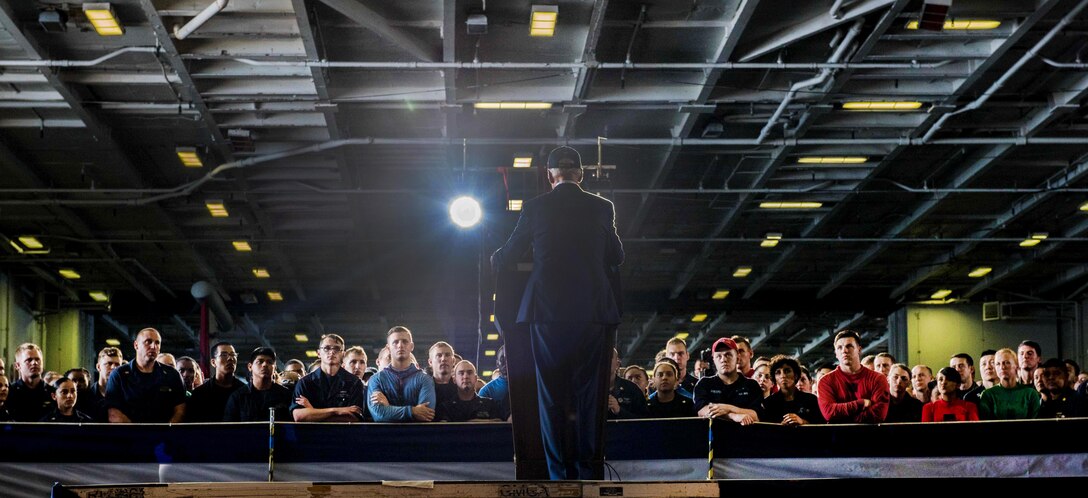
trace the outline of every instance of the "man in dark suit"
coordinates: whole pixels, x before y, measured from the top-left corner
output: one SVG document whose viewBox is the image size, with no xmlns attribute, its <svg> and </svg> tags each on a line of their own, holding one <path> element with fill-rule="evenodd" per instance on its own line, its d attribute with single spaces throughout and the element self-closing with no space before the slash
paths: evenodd
<svg viewBox="0 0 1088 498">
<path fill-rule="evenodd" d="M 603 438 L 607 389 L 612 375 L 609 370 L 615 330 L 620 318 L 620 310 L 609 274 L 623 261 L 623 249 L 616 231 L 614 209 L 611 202 L 599 196 L 585 192 L 579 185 L 583 177 L 579 154 L 571 147 L 561 147 L 552 151 L 548 159 L 548 178 L 552 191 L 526 202 L 517 225 L 509 239 L 492 257 L 493 268 L 500 268 L 533 248 L 533 269 L 520 303 L 517 322 L 529 323 L 537 378 L 541 428 L 550 479 L 603 479 Z"/>
</svg>

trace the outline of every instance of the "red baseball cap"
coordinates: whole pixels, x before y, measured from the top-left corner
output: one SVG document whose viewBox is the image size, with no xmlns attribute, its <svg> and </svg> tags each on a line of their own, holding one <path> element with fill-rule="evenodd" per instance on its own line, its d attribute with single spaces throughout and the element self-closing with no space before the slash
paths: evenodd
<svg viewBox="0 0 1088 498">
<path fill-rule="evenodd" d="M 731 350 L 738 350 L 736 343 L 732 339 L 728 338 L 721 338 L 714 342 L 711 348 L 712 352 L 718 352 L 720 347 Z"/>
</svg>

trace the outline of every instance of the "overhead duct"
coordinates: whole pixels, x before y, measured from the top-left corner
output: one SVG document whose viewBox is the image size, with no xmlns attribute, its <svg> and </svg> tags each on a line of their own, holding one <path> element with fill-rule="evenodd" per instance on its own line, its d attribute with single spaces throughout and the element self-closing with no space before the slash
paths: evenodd
<svg viewBox="0 0 1088 498">
<path fill-rule="evenodd" d="M 224 302 L 215 289 L 213 285 L 205 281 L 198 281 L 191 286 L 191 294 L 199 303 L 206 304 L 214 316 L 218 325 L 218 330 L 224 332 L 232 330 L 234 326 L 233 319 L 226 307 Z"/>
<path fill-rule="evenodd" d="M 180 40 L 184 39 L 198 29 L 212 17 L 221 11 L 226 8 L 229 0 L 216 0 L 183 26 L 179 26 L 175 25 L 174 30 L 174 34 L 176 39 Z"/>
</svg>

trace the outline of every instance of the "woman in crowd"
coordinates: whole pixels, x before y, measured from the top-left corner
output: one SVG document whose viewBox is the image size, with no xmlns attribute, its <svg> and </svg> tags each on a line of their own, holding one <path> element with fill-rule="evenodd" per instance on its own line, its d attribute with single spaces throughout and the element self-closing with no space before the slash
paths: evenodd
<svg viewBox="0 0 1088 498">
<path fill-rule="evenodd" d="M 817 396 L 798 390 L 797 384 L 801 369 L 797 360 L 791 357 L 780 355 L 771 360 L 770 369 L 778 389 L 776 393 L 772 394 L 763 401 L 764 415 L 764 420 L 771 422 L 781 421 L 783 425 L 797 426 L 815 423 L 819 424 L 826 423 L 819 408 Z"/>
<path fill-rule="evenodd" d="M 937 399 L 923 406 L 921 422 L 961 421 L 979 421 L 976 404 L 960 399 L 958 389 L 962 381 L 958 371 L 950 367 L 945 367 L 938 371 L 936 387 Z"/>
<path fill-rule="evenodd" d="M 0 422 L 9 422 L 13 420 L 5 405 L 9 392 L 9 383 L 8 379 L 4 374 L 0 374 Z"/>
</svg>

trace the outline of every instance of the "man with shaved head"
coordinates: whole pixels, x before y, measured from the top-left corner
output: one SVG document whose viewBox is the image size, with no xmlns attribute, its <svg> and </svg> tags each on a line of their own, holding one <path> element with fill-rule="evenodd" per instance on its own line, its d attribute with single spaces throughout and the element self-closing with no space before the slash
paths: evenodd
<svg viewBox="0 0 1088 498">
<path fill-rule="evenodd" d="M 478 378 L 475 366 L 467 360 L 462 360 L 453 366 L 453 382 L 457 389 L 455 398 L 447 400 L 440 405 L 436 411 L 436 420 L 453 422 L 482 421 L 488 420 L 495 421 L 501 420 L 500 408 L 492 399 L 479 396 L 474 389 Z"/>
<path fill-rule="evenodd" d="M 109 422 L 114 423 L 178 423 L 183 420 L 185 413 L 186 392 L 180 375 L 177 370 L 156 361 L 161 347 L 161 334 L 155 328 L 145 328 L 138 333 L 133 345 L 136 355 L 132 362 L 114 368 L 107 383 L 106 394 Z"/>
</svg>

